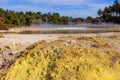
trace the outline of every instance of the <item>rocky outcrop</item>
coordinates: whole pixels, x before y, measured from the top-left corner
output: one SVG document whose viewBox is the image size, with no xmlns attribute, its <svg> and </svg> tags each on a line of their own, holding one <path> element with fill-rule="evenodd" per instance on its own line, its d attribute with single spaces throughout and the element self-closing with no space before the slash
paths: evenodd
<svg viewBox="0 0 120 80">
<path fill-rule="evenodd" d="M 0 69 L 2 69 L 10 66 L 16 59 L 17 58 L 19 58 L 17 57 L 21 55 L 16 53 L 18 53 L 25 50 L 27 47 L 28 46 L 22 45 L 24 46 L 20 46 L 13 50 L 7 50 L 0 54 Z"/>
</svg>

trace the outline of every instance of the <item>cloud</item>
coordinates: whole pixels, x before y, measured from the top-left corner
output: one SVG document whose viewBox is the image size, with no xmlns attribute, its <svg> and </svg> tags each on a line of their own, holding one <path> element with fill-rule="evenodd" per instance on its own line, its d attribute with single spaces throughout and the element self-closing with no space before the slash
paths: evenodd
<svg viewBox="0 0 120 80">
<path fill-rule="evenodd" d="M 108 4 L 112 2 L 111 1 L 105 0 L 95 0 L 97 1 L 93 0 L 25 0 L 28 2 L 35 3 L 39 3 L 39 4 L 43 3 L 50 4 L 63 5 L 72 5 L 70 6 L 77 5 L 89 5 L 98 3 L 99 4 L 106 4 L 104 3 Z"/>
<path fill-rule="evenodd" d="M 88 0 L 34 0 L 35 1 L 31 0 L 27 0 L 28 2 L 37 3 L 47 3 L 51 4 L 64 5 L 76 5 L 83 4 L 86 3 L 84 2 Z"/>
</svg>

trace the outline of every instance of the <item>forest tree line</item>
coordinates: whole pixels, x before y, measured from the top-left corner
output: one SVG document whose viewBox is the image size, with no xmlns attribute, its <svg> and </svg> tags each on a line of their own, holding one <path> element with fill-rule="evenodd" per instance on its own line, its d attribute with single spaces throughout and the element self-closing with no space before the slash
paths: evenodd
<svg viewBox="0 0 120 80">
<path fill-rule="evenodd" d="M 58 13 L 49 13 L 43 14 L 40 12 L 30 12 L 32 11 L 24 12 L 17 12 L 9 10 L 5 10 L 0 8 L 0 25 L 6 25 L 10 27 L 17 26 L 29 26 L 33 24 L 37 24 L 35 25 L 40 24 L 38 25 L 43 24 L 60 24 L 64 25 L 71 24 L 78 24 L 82 22 L 84 22 L 84 18 L 74 18 L 67 16 L 62 16 Z"/>
<path fill-rule="evenodd" d="M 120 4 L 118 0 L 115 0 L 113 4 L 109 6 L 104 8 L 104 10 L 100 9 L 98 11 L 98 15 L 100 16 L 99 19 L 103 22 L 109 22 L 116 23 L 120 24 Z"/>
<path fill-rule="evenodd" d="M 80 18 L 75 18 L 67 16 L 62 16 L 58 13 L 49 13 L 51 12 L 44 14 L 43 14 L 40 12 L 30 12 L 32 11 L 24 12 L 17 12 L 9 10 L 5 10 L 1 8 L 0 9 L 0 29 L 7 29 L 9 27 L 13 27 L 18 26 L 16 27 L 23 26 L 31 26 L 32 24 L 36 25 L 45 24 L 56 24 L 60 25 L 58 24 L 65 25 L 71 24 L 75 25 L 73 24 L 87 23 L 91 23 L 98 24 L 100 22 L 109 22 L 116 23 L 120 24 L 120 4 L 118 0 L 115 0 L 112 6 L 111 4 L 110 6 L 106 7 L 102 10 L 103 9 L 99 9 L 98 12 L 99 17 L 94 18 L 90 16 L 89 15 L 86 19 L 79 17 Z"/>
</svg>

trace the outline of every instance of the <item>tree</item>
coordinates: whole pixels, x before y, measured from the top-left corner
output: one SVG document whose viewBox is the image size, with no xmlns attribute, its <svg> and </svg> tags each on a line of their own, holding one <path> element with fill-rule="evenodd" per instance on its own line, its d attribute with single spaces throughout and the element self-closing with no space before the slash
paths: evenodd
<svg viewBox="0 0 120 80">
<path fill-rule="evenodd" d="M 39 24 L 37 25 L 46 23 L 51 24 L 65 24 L 65 25 L 69 24 L 69 22 L 73 24 L 78 24 L 84 21 L 86 21 L 82 18 L 74 18 L 67 16 L 62 16 L 58 13 L 49 13 L 51 12 L 44 14 L 43 14 L 40 12 L 30 12 L 32 11 L 25 12 L 19 11 L 21 12 L 17 12 L 9 10 L 4 10 L 0 8 L 0 22 L 7 25 L 12 26 L 29 26 L 33 24 L 36 24 L 34 25 Z"/>
<path fill-rule="evenodd" d="M 94 19 L 90 16 L 89 15 L 86 19 L 86 22 L 91 23 L 92 23 Z"/>
<path fill-rule="evenodd" d="M 115 0 L 113 4 L 113 5 L 106 7 L 105 7 L 103 11 L 100 9 L 98 11 L 98 15 L 102 17 L 104 20 L 105 21 L 109 22 L 120 23 L 120 4 L 118 0 Z"/>
<path fill-rule="evenodd" d="M 55 24 L 59 24 L 59 21 L 60 17 L 59 13 L 53 13 L 52 18 L 53 23 Z"/>
<path fill-rule="evenodd" d="M 115 5 L 118 5 L 120 3 L 118 2 L 120 1 L 116 0 L 114 2 Z"/>
<path fill-rule="evenodd" d="M 98 11 L 98 15 L 101 16 L 102 16 L 103 12 L 100 8 Z"/>
<path fill-rule="evenodd" d="M 1 8 L 0 11 L 0 30 L 8 30 L 8 26 L 4 24 L 5 19 L 3 13 L 4 12 Z"/>
<path fill-rule="evenodd" d="M 115 0 L 113 5 L 115 10 L 116 16 L 118 16 L 118 7 L 119 3 L 118 0 Z"/>
</svg>

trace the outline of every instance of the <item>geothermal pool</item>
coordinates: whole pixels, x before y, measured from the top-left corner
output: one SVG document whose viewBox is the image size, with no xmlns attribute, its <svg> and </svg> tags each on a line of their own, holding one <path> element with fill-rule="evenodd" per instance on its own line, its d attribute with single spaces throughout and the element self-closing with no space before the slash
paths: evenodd
<svg viewBox="0 0 120 80">
<path fill-rule="evenodd" d="M 72 34 L 76 33 L 74 34 L 78 33 L 76 34 L 83 33 L 98 33 L 113 32 L 120 32 L 120 26 L 106 26 L 98 25 L 96 26 L 91 26 L 77 27 L 65 27 L 67 26 L 63 27 L 57 27 L 59 26 L 54 27 L 56 26 L 50 27 L 40 27 L 42 26 L 38 27 L 40 26 L 35 27 L 37 26 L 25 27 L 21 27 L 11 28 L 10 30 L 4 31 L 0 31 L 0 33 L 11 33 L 26 34 Z"/>
<path fill-rule="evenodd" d="M 99 33 L 112 32 L 119 32 L 120 30 L 120 28 L 93 28 L 89 27 L 91 28 L 87 27 L 61 27 L 63 28 L 57 27 L 58 28 L 52 27 L 54 28 L 50 27 L 51 28 L 47 27 L 49 28 L 33 28 L 29 29 L 31 28 L 27 29 L 24 30 L 18 33 L 23 34 L 72 34 L 76 33 L 74 34 L 79 33 L 77 34 L 82 33 Z"/>
</svg>

